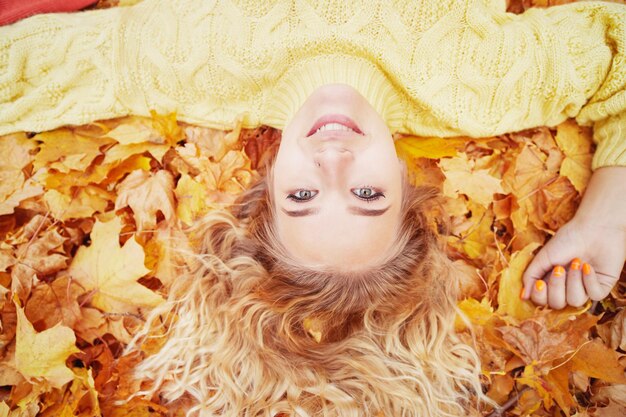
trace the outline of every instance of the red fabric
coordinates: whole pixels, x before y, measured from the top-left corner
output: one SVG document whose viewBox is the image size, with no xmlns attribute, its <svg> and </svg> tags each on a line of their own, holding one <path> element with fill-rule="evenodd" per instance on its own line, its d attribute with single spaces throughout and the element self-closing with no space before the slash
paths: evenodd
<svg viewBox="0 0 626 417">
<path fill-rule="evenodd" d="M 12 23 L 16 21 L 36 14 L 56 12 L 67 12 L 79 10 L 97 2 L 97 0 L 0 0 L 0 25 L 4 25 Z"/>
</svg>

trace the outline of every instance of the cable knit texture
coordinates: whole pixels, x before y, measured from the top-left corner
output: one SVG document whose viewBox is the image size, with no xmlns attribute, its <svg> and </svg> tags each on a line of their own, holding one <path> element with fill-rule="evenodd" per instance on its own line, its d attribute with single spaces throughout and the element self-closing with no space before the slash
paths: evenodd
<svg viewBox="0 0 626 417">
<path fill-rule="evenodd" d="M 195 0 L 146 0 L 132 7 L 78 13 L 71 15 L 39 15 L 0 29 L 0 134 L 23 130 L 36 131 L 129 114 L 149 115 L 149 111 L 176 112 L 182 121 L 226 129 L 239 117 L 248 128 L 262 123 L 282 129 L 307 96 L 324 83 L 347 83 L 359 90 L 384 117 L 392 131 L 428 136 L 487 136 L 543 125 L 555 125 L 572 116 L 583 125 L 595 125 L 595 138 L 598 144 L 593 166 L 626 165 L 626 6 L 588 1 L 544 9 L 531 9 L 522 15 L 506 14 L 504 0 L 365 0 L 348 2 L 341 0 L 223 0 L 218 2 Z"/>
</svg>

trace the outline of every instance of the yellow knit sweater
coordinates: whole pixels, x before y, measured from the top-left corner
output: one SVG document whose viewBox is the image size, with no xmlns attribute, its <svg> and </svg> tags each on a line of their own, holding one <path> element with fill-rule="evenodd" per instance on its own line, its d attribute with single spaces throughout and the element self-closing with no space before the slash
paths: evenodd
<svg viewBox="0 0 626 417">
<path fill-rule="evenodd" d="M 338 82 L 350 84 L 363 94 L 384 117 L 392 131 L 431 136 L 487 136 L 543 125 L 554 125 L 571 116 L 584 125 L 593 124 L 598 145 L 593 166 L 626 165 L 626 73 L 626 7 L 609 3 L 584 2 L 545 9 L 532 9 L 520 16 L 504 12 L 505 0 L 219 0 L 145 0 L 135 6 L 73 14 L 39 15 L 0 29 L 0 134 L 23 130 L 36 131 L 130 114 L 148 115 L 151 108 L 161 113 L 176 111 L 182 121 L 226 129 L 241 114 L 247 127 L 264 123 L 281 129 L 308 95 L 319 85 Z"/>
</svg>

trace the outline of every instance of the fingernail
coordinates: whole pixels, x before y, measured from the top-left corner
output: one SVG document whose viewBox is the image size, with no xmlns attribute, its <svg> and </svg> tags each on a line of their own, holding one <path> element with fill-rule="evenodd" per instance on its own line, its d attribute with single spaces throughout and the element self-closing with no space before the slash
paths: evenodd
<svg viewBox="0 0 626 417">
<path fill-rule="evenodd" d="M 521 291 L 519 295 L 520 299 L 524 299 L 525 292 L 525 288 L 526 287 L 522 286 Z"/>
<path fill-rule="evenodd" d="M 591 273 L 591 268 L 590 264 L 586 263 L 584 263 L 582 269 L 584 274 L 587 275 Z"/>
<path fill-rule="evenodd" d="M 536 280 L 535 283 L 535 287 L 536 291 L 540 292 L 544 289 L 545 285 L 545 282 L 542 280 Z"/>
<path fill-rule="evenodd" d="M 570 268 L 573 270 L 579 270 L 581 266 L 581 260 L 578 258 L 574 258 L 571 262 Z"/>
<path fill-rule="evenodd" d="M 558 266 L 554 267 L 552 275 L 555 277 L 560 277 L 565 273 L 565 269 L 561 266 Z"/>
</svg>

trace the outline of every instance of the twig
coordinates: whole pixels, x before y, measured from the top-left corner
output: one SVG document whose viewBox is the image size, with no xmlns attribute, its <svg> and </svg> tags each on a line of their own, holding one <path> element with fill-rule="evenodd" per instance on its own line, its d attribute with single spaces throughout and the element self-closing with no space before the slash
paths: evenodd
<svg viewBox="0 0 626 417">
<path fill-rule="evenodd" d="M 486 417 L 502 417 L 507 410 L 515 406 L 522 394 L 531 389 L 530 387 L 526 386 L 517 392 L 514 396 L 510 398 L 501 406 Z"/>
</svg>

